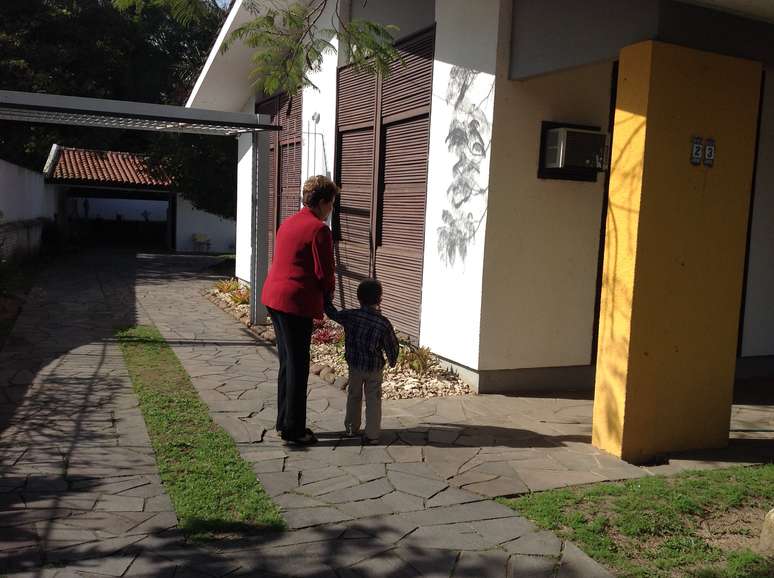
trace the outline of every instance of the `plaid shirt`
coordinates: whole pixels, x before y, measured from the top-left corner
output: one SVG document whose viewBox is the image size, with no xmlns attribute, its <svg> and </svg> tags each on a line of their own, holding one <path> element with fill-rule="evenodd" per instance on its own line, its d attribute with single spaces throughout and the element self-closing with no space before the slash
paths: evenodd
<svg viewBox="0 0 774 578">
<path fill-rule="evenodd" d="M 362 371 L 371 372 L 382 370 L 385 364 L 384 356 L 385 354 L 391 367 L 397 362 L 399 348 L 397 339 L 390 321 L 377 310 L 369 307 L 363 307 L 356 309 L 337 310 L 330 301 L 326 299 L 325 312 L 328 317 L 343 326 L 345 330 L 345 357 L 348 364 L 351 368 Z"/>
</svg>

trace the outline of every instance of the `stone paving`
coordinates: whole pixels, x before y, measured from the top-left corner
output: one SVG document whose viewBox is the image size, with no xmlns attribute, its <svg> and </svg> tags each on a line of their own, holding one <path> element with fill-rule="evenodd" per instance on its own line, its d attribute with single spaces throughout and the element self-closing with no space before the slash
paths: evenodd
<svg viewBox="0 0 774 578">
<path fill-rule="evenodd" d="M 115 327 L 134 321 L 122 287 L 118 287 L 103 258 L 80 261 L 75 272 L 68 267 L 55 267 L 43 273 L 15 325 L 11 336 L 0 356 L 0 572 L 69 564 L 73 570 L 120 575 L 129 568 L 153 567 L 155 539 L 178 523 L 170 502 L 161 485 L 145 426 L 118 345 L 111 340 Z M 85 272 L 94 265 L 104 270 L 97 274 Z"/>
<path fill-rule="evenodd" d="M 590 400 L 490 396 L 385 402 L 382 443 L 368 447 L 342 436 L 345 393 L 316 379 L 310 385 L 308 421 L 321 439 L 317 446 L 300 449 L 285 447 L 274 433 L 276 357 L 271 345 L 258 342 L 237 322 L 201 296 L 213 281 L 201 273 L 206 258 L 105 256 L 71 262 L 45 275 L 34 302 L 28 304 L 0 358 L 9 413 L 3 414 L 0 510 L 0 552 L 9 552 L 10 567 L 59 562 L 66 566 L 49 570 L 45 575 L 180 575 L 327 576 L 472 576 L 596 577 L 610 575 L 571 544 L 561 541 L 488 498 L 591 482 L 633 478 L 685 469 L 771 460 L 774 455 L 774 409 L 770 406 L 735 406 L 733 421 L 735 442 L 728 450 L 680 456 L 661 466 L 638 469 L 590 446 Z M 118 348 L 112 340 L 113 327 L 128 322 L 154 322 L 176 352 L 216 422 L 233 436 L 242 454 L 283 511 L 291 531 L 236 539 L 207 550 L 182 543 L 157 476 L 144 427 Z M 50 484 L 39 502 L 29 498 L 40 478 Z M 59 544 L 62 536 L 78 543 Z"/>
</svg>

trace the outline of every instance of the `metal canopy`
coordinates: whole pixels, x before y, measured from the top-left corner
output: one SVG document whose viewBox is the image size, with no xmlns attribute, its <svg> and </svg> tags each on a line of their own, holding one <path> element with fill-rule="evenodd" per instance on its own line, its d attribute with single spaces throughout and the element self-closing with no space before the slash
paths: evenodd
<svg viewBox="0 0 774 578">
<path fill-rule="evenodd" d="M 204 134 L 220 136 L 230 136 L 267 130 L 280 130 L 278 126 L 259 123 L 254 114 L 226 112 L 145 103 L 0 90 L 0 119 L 23 122 L 97 127 L 130 130 L 143 130 L 157 132 Z"/>
</svg>

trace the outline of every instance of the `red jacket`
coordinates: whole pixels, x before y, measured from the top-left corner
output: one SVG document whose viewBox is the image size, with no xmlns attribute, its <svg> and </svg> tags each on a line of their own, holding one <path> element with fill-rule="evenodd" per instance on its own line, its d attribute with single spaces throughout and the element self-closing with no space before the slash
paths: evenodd
<svg viewBox="0 0 774 578">
<path fill-rule="evenodd" d="M 283 312 L 306 317 L 323 318 L 323 295 L 333 293 L 335 287 L 333 245 L 332 234 L 327 224 L 316 217 L 309 208 L 304 208 L 281 224 L 276 236 L 273 261 L 262 290 L 262 303 L 269 308 Z"/>
</svg>

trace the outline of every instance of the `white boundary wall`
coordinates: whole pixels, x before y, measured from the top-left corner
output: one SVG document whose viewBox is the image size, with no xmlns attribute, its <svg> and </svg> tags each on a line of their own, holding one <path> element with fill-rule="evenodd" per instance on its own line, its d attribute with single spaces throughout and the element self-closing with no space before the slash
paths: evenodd
<svg viewBox="0 0 774 578">
<path fill-rule="evenodd" d="M 176 239 L 176 251 L 194 251 L 198 249 L 193 240 L 193 235 L 198 234 L 206 235 L 210 243 L 209 248 L 209 253 L 233 253 L 235 249 L 236 237 L 236 224 L 234 220 L 226 219 L 211 213 L 196 209 L 191 202 L 178 195 L 177 200 Z"/>
<path fill-rule="evenodd" d="M 2 222 L 5 223 L 43 218 L 53 218 L 56 208 L 56 188 L 45 184 L 43 174 L 32 171 L 0 159 L 0 209 L 3 213 Z"/>
</svg>

